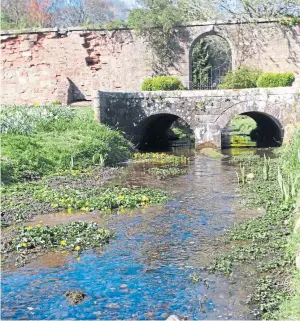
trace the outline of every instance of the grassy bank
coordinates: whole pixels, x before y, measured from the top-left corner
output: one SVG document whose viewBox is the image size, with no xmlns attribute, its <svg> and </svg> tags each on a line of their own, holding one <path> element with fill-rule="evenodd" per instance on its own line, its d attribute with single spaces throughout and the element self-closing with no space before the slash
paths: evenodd
<svg viewBox="0 0 300 321">
<path fill-rule="evenodd" d="M 7 184 L 37 178 L 67 169 L 83 169 L 93 165 L 112 165 L 130 158 L 131 150 L 130 143 L 119 133 L 96 123 L 93 118 L 93 112 L 91 108 L 74 110 L 65 107 L 45 106 L 38 107 L 6 107 L 1 109 L 0 117 L 1 133 L 1 175 L 3 184 Z"/>
<path fill-rule="evenodd" d="M 249 304 L 252 315 L 259 319 L 300 319 L 299 309 L 300 303 L 299 288 L 299 272 L 295 267 L 296 252 L 299 245 L 299 230 L 297 234 L 293 233 L 296 217 L 296 205 L 299 194 L 300 181 L 298 177 L 300 170 L 299 154 L 300 146 L 300 131 L 295 136 L 292 144 L 281 149 L 278 159 L 260 159 L 256 157 L 236 157 L 233 161 L 240 164 L 237 171 L 240 186 L 244 200 L 244 206 L 248 208 L 263 208 L 267 214 L 249 220 L 232 228 L 225 237 L 225 242 L 232 249 L 225 254 L 218 256 L 208 269 L 212 272 L 225 274 L 233 278 L 237 276 L 240 270 L 250 269 L 255 272 L 248 279 L 257 277 L 257 281 L 254 287 L 254 291 L 249 298 Z"/>
<path fill-rule="evenodd" d="M 2 264 L 24 265 L 36 257 L 48 251 L 74 251 L 78 253 L 85 249 L 101 247 L 110 240 L 112 233 L 102 228 L 95 222 L 75 222 L 63 225 L 59 220 L 56 226 L 27 226 L 23 224 L 36 216 L 58 212 L 79 215 L 91 212 L 99 216 L 113 212 L 122 213 L 126 210 L 166 202 L 168 197 L 166 192 L 158 189 L 122 186 L 116 186 L 107 182 L 122 169 L 107 167 L 129 159 L 133 150 L 131 144 L 118 132 L 95 122 L 92 108 L 76 109 L 54 106 L 30 107 L 3 107 L 0 113 L 1 131 L 1 214 L 2 242 Z"/>
</svg>

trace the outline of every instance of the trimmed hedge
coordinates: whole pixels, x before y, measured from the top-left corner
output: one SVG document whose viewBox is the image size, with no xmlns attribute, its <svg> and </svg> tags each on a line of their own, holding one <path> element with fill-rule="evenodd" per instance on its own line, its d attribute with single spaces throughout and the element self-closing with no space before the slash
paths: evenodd
<svg viewBox="0 0 300 321">
<path fill-rule="evenodd" d="M 184 88 L 183 84 L 182 83 L 177 77 L 169 76 L 159 76 L 152 78 L 148 78 L 143 81 L 142 87 L 142 91 L 160 91 L 179 90 L 183 90 Z"/>
<path fill-rule="evenodd" d="M 294 74 L 289 72 L 285 72 L 287 73 L 262 73 L 259 77 L 257 81 L 257 87 L 261 87 L 265 88 L 272 87 L 284 87 L 291 86 L 293 82 L 295 79 Z"/>
<path fill-rule="evenodd" d="M 258 69 L 250 68 L 245 66 L 240 68 L 235 71 L 231 71 L 226 74 L 222 79 L 221 83 L 218 85 L 218 89 L 234 89 L 251 88 L 255 88 L 257 85 L 257 81 L 262 72 L 262 71 Z"/>
</svg>

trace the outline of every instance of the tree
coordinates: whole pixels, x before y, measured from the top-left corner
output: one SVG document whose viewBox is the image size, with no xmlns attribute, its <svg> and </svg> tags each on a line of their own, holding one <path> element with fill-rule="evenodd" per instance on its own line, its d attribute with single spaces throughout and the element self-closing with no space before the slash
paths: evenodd
<svg viewBox="0 0 300 321">
<path fill-rule="evenodd" d="M 66 0 L 61 3 L 60 7 L 57 12 L 57 17 L 58 25 L 71 26 L 75 26 L 93 24 L 101 24 L 118 20 L 125 18 L 125 12 L 126 8 L 124 4 L 121 0 L 117 1 L 103 0 Z"/>
<path fill-rule="evenodd" d="M 52 22 L 54 18 L 53 12 L 50 10 L 54 7 L 54 3 L 55 4 L 53 0 L 29 0 L 27 5 L 26 8 L 26 16 L 30 24 L 30 25 L 35 26 L 44 27 L 48 27 L 52 26 Z"/>
<path fill-rule="evenodd" d="M 183 8 L 180 0 L 176 1 L 168 0 L 140 0 L 139 2 L 140 8 L 131 11 L 128 17 L 128 25 L 136 30 L 140 36 L 144 38 L 148 44 L 150 50 L 154 52 L 152 63 L 152 67 L 156 74 L 167 74 L 167 67 L 175 64 L 180 48 L 177 40 L 178 36 L 174 30 L 174 26 L 181 24 L 184 20 L 184 15 Z"/>
<path fill-rule="evenodd" d="M 187 0 L 187 6 L 189 9 L 188 14 L 188 18 L 194 20 L 202 20 L 203 16 L 208 19 L 210 18 L 214 19 L 218 18 L 239 19 L 252 19 L 263 18 L 267 19 L 274 18 L 280 18 L 291 15 L 294 16 L 300 16 L 300 0 L 213 0 L 209 1 L 201 0 Z"/>
</svg>

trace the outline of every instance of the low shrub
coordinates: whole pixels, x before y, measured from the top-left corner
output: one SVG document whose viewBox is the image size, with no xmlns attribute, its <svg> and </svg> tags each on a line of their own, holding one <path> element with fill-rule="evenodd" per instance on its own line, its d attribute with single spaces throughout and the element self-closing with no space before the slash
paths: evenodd
<svg viewBox="0 0 300 321">
<path fill-rule="evenodd" d="M 181 90 L 185 89 L 182 83 L 177 77 L 169 76 L 158 76 L 160 77 L 148 78 L 143 81 L 142 88 L 143 91 L 162 91 L 177 90 Z"/>
<path fill-rule="evenodd" d="M 257 81 L 257 87 L 267 88 L 270 87 L 284 87 L 291 86 L 295 78 L 293 73 L 288 72 L 286 73 L 262 73 L 259 77 Z"/>
<path fill-rule="evenodd" d="M 251 88 L 255 88 L 257 85 L 257 81 L 262 72 L 262 71 L 258 69 L 250 68 L 245 66 L 240 68 L 235 71 L 229 71 L 223 78 L 221 82 L 218 86 L 218 89 L 234 89 Z"/>
</svg>

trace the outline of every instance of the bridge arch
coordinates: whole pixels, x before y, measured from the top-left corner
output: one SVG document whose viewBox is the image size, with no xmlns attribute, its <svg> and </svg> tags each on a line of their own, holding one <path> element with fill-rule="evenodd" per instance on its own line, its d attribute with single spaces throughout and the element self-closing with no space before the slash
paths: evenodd
<svg viewBox="0 0 300 321">
<path fill-rule="evenodd" d="M 189 128 L 190 133 L 194 135 L 194 131 L 192 127 L 189 122 L 182 117 L 178 115 L 173 113 L 164 112 L 162 113 L 156 113 L 149 116 L 145 118 L 137 124 L 134 135 L 136 144 L 139 150 L 164 150 L 168 147 L 172 134 L 170 130 L 172 125 L 177 121 L 178 121 L 187 128 Z M 176 134 L 173 134 L 173 139 L 175 139 Z"/>
<path fill-rule="evenodd" d="M 266 112 L 253 109 L 249 109 L 241 112 L 239 108 L 232 108 L 232 110 L 226 112 L 219 118 L 218 123 L 220 127 L 221 132 L 230 122 L 236 115 L 242 115 L 247 116 L 253 119 L 256 123 L 256 128 L 252 130 L 250 134 L 251 140 L 256 142 L 257 147 L 277 147 L 282 145 L 284 134 L 284 128 L 278 117 Z"/>
<path fill-rule="evenodd" d="M 236 51 L 233 42 L 224 33 L 215 31 L 213 27 L 211 30 L 203 32 L 199 34 L 194 38 L 189 47 L 189 89 L 213 89 L 211 88 L 195 88 L 195 86 L 193 83 L 193 73 L 194 69 L 193 64 L 193 56 L 194 50 L 197 45 L 202 40 L 206 38 L 220 38 L 220 39 L 223 43 L 224 44 L 228 46 L 228 50 L 230 53 L 230 62 L 228 70 L 231 70 L 235 68 L 236 55 Z M 217 67 L 216 65 L 215 68 Z"/>
</svg>

